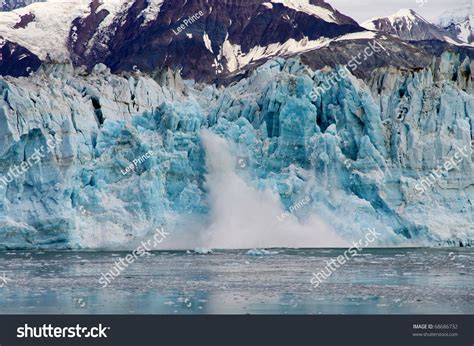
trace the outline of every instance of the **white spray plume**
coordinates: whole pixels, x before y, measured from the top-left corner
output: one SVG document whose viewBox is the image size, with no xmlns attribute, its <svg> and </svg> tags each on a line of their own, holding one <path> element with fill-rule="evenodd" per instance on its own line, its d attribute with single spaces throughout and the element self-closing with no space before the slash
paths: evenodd
<svg viewBox="0 0 474 346">
<path fill-rule="evenodd" d="M 281 221 L 277 217 L 284 212 L 283 206 L 277 193 L 269 190 L 259 190 L 253 187 L 235 172 L 235 159 L 231 153 L 231 146 L 226 140 L 207 130 L 203 130 L 201 136 L 206 154 L 206 164 L 207 170 L 206 181 L 210 206 L 211 225 L 203 234 L 203 245 L 210 248 L 235 249 L 249 248 L 282 247 L 296 248 L 301 247 L 315 247 L 344 246 L 348 244 L 336 235 L 334 231 L 315 215 L 307 219 L 304 223 L 300 223 L 296 217 L 292 215 Z"/>
</svg>

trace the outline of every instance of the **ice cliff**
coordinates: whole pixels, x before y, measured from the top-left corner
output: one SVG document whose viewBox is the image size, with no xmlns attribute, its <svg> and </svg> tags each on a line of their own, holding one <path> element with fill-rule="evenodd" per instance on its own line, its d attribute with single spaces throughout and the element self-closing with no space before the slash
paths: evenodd
<svg viewBox="0 0 474 346">
<path fill-rule="evenodd" d="M 474 239 L 474 167 L 470 153 L 456 168 L 437 180 L 428 191 L 419 195 L 415 186 L 459 147 L 470 146 L 474 125 L 473 62 L 445 52 L 430 68 L 414 71 L 385 68 L 378 70 L 365 82 L 350 76 L 316 97 L 310 97 L 312 89 L 332 78 L 333 70 L 312 71 L 297 59 L 271 61 L 257 69 L 248 77 L 224 88 L 181 80 L 178 72 L 166 71 L 152 77 L 140 74 L 114 75 L 103 65 L 97 65 L 90 75 L 63 65 L 45 66 L 28 78 L 0 78 L 0 174 L 5 177 L 10 168 L 25 161 L 50 138 L 61 138 L 59 144 L 43 158 L 0 190 L 0 248 L 130 248 L 162 225 L 171 233 L 163 248 L 232 248 L 346 246 L 362 237 L 371 227 L 381 234 L 374 246 L 404 246 L 471 245 Z"/>
</svg>

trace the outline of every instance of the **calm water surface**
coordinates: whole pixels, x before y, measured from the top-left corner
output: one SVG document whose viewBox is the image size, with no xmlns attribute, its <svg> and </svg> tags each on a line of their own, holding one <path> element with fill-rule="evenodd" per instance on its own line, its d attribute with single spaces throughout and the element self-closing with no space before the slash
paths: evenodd
<svg viewBox="0 0 474 346">
<path fill-rule="evenodd" d="M 333 273 L 329 279 L 315 289 L 310 285 L 311 275 L 326 267 L 326 261 L 343 253 L 345 249 L 302 249 L 298 250 L 276 249 L 279 254 L 263 256 L 250 256 L 244 251 L 217 251 L 209 255 L 200 255 L 183 252 L 156 252 L 140 257 L 104 289 L 99 282 L 100 276 L 113 268 L 115 262 L 129 252 L 0 252 L 0 277 L 9 278 L 0 290 L 0 313 L 21 314 L 123 314 L 355 314 L 474 314 L 474 250 L 465 249 L 366 249 Z"/>
</svg>

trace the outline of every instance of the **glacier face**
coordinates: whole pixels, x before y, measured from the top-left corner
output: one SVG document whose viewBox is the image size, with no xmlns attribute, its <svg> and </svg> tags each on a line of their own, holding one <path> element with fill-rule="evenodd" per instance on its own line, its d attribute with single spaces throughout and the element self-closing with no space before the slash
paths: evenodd
<svg viewBox="0 0 474 346">
<path fill-rule="evenodd" d="M 374 245 L 385 246 L 470 245 L 474 238 L 474 179 L 472 158 L 469 154 L 457 167 L 435 181 L 426 193 L 417 193 L 417 184 L 451 156 L 457 147 L 470 146 L 473 131 L 474 103 L 472 74 L 474 63 L 467 58 L 462 62 L 454 53 L 446 53 L 429 68 L 413 72 L 387 68 L 380 69 L 366 82 L 350 76 L 314 98 L 309 97 L 316 86 L 333 78 L 331 68 L 313 72 L 297 59 L 275 59 L 258 68 L 248 77 L 224 88 L 181 80 L 177 72 L 165 71 L 153 78 L 138 73 L 120 76 L 114 75 L 103 65 L 97 65 L 89 75 L 65 65 L 46 66 L 28 78 L 0 78 L 0 172 L 4 178 L 12 166 L 19 166 L 50 138 L 61 138 L 60 142 L 43 158 L 0 190 L 0 248 L 132 248 L 162 225 L 172 234 L 162 248 L 235 248 L 345 246 L 361 238 L 371 227 L 381 234 Z"/>
</svg>

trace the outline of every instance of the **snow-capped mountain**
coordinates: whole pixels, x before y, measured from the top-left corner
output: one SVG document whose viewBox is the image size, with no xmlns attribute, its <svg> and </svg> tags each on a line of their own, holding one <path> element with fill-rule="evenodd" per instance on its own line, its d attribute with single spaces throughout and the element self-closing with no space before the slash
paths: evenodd
<svg viewBox="0 0 474 346">
<path fill-rule="evenodd" d="M 438 18 L 436 24 L 448 32 L 454 37 L 465 43 L 469 43 L 470 44 L 474 43 L 474 9 L 473 5 L 470 1 L 465 3 L 461 6 L 457 8 L 446 11 Z"/>
<path fill-rule="evenodd" d="M 446 41 L 450 43 L 461 43 L 447 32 L 428 21 L 411 9 L 402 9 L 392 15 L 385 17 L 380 17 L 369 20 L 362 23 L 361 26 L 367 29 L 385 32 L 396 36 L 404 40 L 410 41 L 433 40 Z"/>
<path fill-rule="evenodd" d="M 84 65 L 90 68 L 101 61 L 116 71 L 137 69 L 151 71 L 162 66 L 182 66 L 184 75 L 198 80 L 236 71 L 249 64 L 274 56 L 289 55 L 323 46 L 331 39 L 345 34 L 364 31 L 354 20 L 340 13 L 322 0 L 237 0 L 229 3 L 218 0 L 209 0 L 205 2 L 198 0 L 181 1 L 171 0 L 125 1 L 119 0 L 78 0 L 70 3 L 59 0 L 51 0 L 46 3 L 38 3 L 7 13 L 0 13 L 0 34 L 4 39 L 22 46 L 44 61 L 48 57 L 57 60 L 70 59 L 77 65 Z"/>
<path fill-rule="evenodd" d="M 314 68 L 347 64 L 354 55 L 362 52 L 370 40 L 387 41 L 386 50 L 371 57 L 355 74 L 359 77 L 367 77 L 374 68 L 391 65 L 409 68 L 425 67 L 432 59 L 433 47 L 417 47 L 385 33 L 369 31 L 360 26 L 351 18 L 342 14 L 322 0 L 237 0 L 230 2 L 219 0 L 98 0 L 50 0 L 37 3 L 9 12 L 0 12 L 0 37 L 3 43 L 0 64 L 0 75 L 27 75 L 38 68 L 41 61 L 72 61 L 75 66 L 84 66 L 89 72 L 97 63 L 103 63 L 114 72 L 138 70 L 150 73 L 165 67 L 178 68 L 185 78 L 201 81 L 213 81 L 232 80 L 275 57 L 288 57 L 303 54 L 307 63 Z M 407 27 L 417 26 L 413 33 L 421 31 L 424 35 L 431 30 L 439 39 L 443 39 L 441 29 L 429 26 L 429 30 L 424 30 L 425 21 L 421 19 Z M 444 49 L 439 48 L 435 55 L 440 55 Z M 419 18 L 410 12 L 409 17 Z"/>
</svg>

